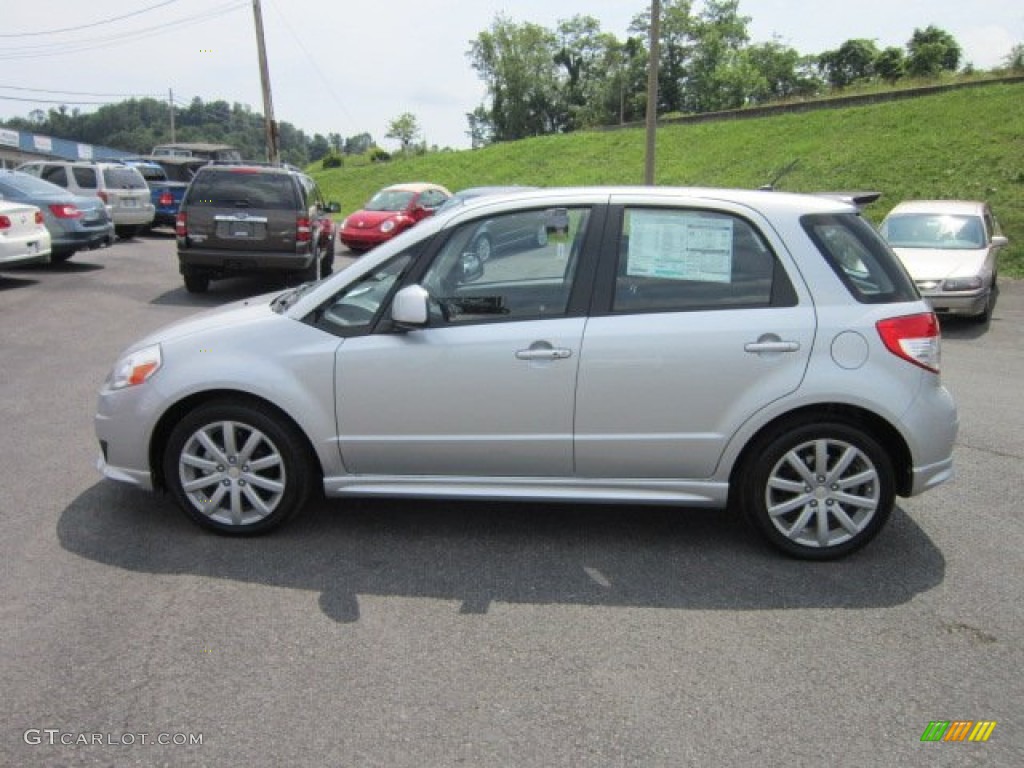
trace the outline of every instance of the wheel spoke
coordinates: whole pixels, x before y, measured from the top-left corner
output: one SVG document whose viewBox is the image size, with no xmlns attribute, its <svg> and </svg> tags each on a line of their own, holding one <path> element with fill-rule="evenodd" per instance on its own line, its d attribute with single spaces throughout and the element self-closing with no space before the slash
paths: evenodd
<svg viewBox="0 0 1024 768">
<path fill-rule="evenodd" d="M 802 459 L 797 451 L 793 450 L 786 454 L 785 461 L 799 474 L 806 484 L 811 485 L 815 484 L 815 475 Z"/>
<path fill-rule="evenodd" d="M 262 489 L 277 494 L 284 492 L 285 483 L 273 480 L 256 475 L 246 475 L 245 478 L 248 483 Z"/>
<path fill-rule="evenodd" d="M 182 454 L 181 459 L 181 463 L 199 470 L 206 473 L 211 474 L 217 472 L 217 462 L 197 456 L 193 454 Z"/>
<path fill-rule="evenodd" d="M 243 523 L 243 505 L 241 497 L 241 490 L 237 484 L 232 484 L 230 488 L 230 513 L 232 525 L 240 525 Z"/>
<path fill-rule="evenodd" d="M 201 511 L 208 516 L 213 516 L 220 508 L 220 504 L 227 492 L 227 488 L 223 485 L 219 485 L 216 490 L 206 501 L 201 507 Z"/>
<path fill-rule="evenodd" d="M 265 516 L 272 511 L 271 507 L 268 507 L 259 495 L 250 487 L 247 486 L 242 489 L 244 494 L 254 508 L 259 512 L 261 517 Z"/>
<path fill-rule="evenodd" d="M 838 484 L 844 489 L 861 486 L 869 483 L 873 483 L 877 482 L 877 473 L 872 469 L 867 469 L 857 474 L 844 478 Z"/>
<path fill-rule="evenodd" d="M 195 438 L 209 453 L 215 457 L 217 461 L 227 463 L 227 457 L 222 449 L 214 443 L 211 437 L 207 434 L 206 430 L 201 430 L 195 434 Z"/>
<path fill-rule="evenodd" d="M 258 445 L 264 438 L 262 434 L 254 430 L 250 434 L 244 445 L 239 453 L 239 462 L 247 462 Z"/>
<path fill-rule="evenodd" d="M 220 426 L 222 430 L 224 450 L 226 455 L 229 457 L 237 456 L 238 453 L 236 441 L 235 424 L 232 422 L 221 422 Z"/>
<path fill-rule="evenodd" d="M 211 485 L 218 484 L 223 480 L 224 474 L 218 474 L 216 475 L 205 475 L 194 479 L 182 485 L 183 490 L 187 493 L 191 493 L 204 488 L 210 487 Z"/>
<path fill-rule="evenodd" d="M 866 521 L 860 525 L 854 522 L 841 507 L 834 506 L 832 512 L 835 517 L 840 524 L 849 534 L 854 535 L 858 533 L 863 528 Z"/>
<path fill-rule="evenodd" d="M 812 496 L 805 494 L 801 495 L 775 505 L 770 506 L 768 509 L 769 515 L 776 518 L 783 516 L 793 511 L 810 502 Z"/>
<path fill-rule="evenodd" d="M 842 493 L 833 494 L 833 499 L 841 504 L 848 505 L 865 509 L 874 509 L 877 505 L 877 499 L 872 497 L 862 496 L 858 496 Z"/>
<path fill-rule="evenodd" d="M 852 446 L 847 446 L 837 463 L 827 475 L 827 482 L 832 483 L 842 478 L 843 474 L 861 454 Z"/>
<path fill-rule="evenodd" d="M 807 504 L 804 507 L 800 515 L 794 523 L 788 530 L 784 531 L 788 538 L 793 539 L 799 538 L 801 533 L 805 530 L 810 520 L 814 514 L 814 508 Z"/>
<path fill-rule="evenodd" d="M 805 483 L 774 476 L 768 480 L 770 489 L 786 493 L 803 494 L 806 492 L 806 485 Z"/>
<path fill-rule="evenodd" d="M 829 470 L 828 461 L 828 440 L 821 439 L 815 442 L 815 462 L 814 470 L 817 476 L 827 476 Z"/>
<path fill-rule="evenodd" d="M 251 472 L 256 472 L 280 465 L 281 463 L 281 457 L 275 453 L 275 454 L 248 462 L 249 467 Z"/>
<path fill-rule="evenodd" d="M 829 516 L 826 510 L 819 507 L 817 513 L 817 542 L 819 546 L 824 547 L 828 545 L 829 541 Z"/>
</svg>

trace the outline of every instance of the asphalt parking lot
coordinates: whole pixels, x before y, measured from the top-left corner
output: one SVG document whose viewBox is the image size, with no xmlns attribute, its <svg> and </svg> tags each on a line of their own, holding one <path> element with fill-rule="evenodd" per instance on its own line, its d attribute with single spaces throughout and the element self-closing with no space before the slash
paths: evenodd
<svg viewBox="0 0 1024 768">
<path fill-rule="evenodd" d="M 943 374 L 961 406 L 956 480 L 928 494 L 900 502 L 886 530 L 865 550 L 834 564 L 783 560 L 724 513 L 659 508 L 389 501 L 317 502 L 274 536 L 234 541 L 204 533 L 187 521 L 168 498 L 124 488 L 97 475 L 92 420 L 96 390 L 121 349 L 141 335 L 177 318 L 276 286 L 244 278 L 215 284 L 206 296 L 187 295 L 177 271 L 173 238 L 167 233 L 76 255 L 68 264 L 0 273 L 0 452 L 2 597 L 0 604 L 0 765 L 337 766 L 886 766 L 1024 766 L 1023 473 L 1024 421 L 1019 382 L 1024 380 L 1024 282 L 1004 280 L 992 323 L 944 322 Z M 988 742 L 921 742 L 931 721 L 995 721 Z"/>
</svg>

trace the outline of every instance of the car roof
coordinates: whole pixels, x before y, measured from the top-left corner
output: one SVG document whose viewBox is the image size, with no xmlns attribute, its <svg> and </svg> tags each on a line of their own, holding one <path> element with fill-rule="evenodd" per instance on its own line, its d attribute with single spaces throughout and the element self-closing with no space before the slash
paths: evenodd
<svg viewBox="0 0 1024 768">
<path fill-rule="evenodd" d="M 396 184 L 385 187 L 386 190 L 403 191 L 420 192 L 428 190 L 440 190 L 448 194 L 450 194 L 446 188 L 438 184 L 423 182 L 409 182 Z"/>
<path fill-rule="evenodd" d="M 910 213 L 957 214 L 964 215 L 982 215 L 987 207 L 985 203 L 980 201 L 958 200 L 908 200 L 900 203 L 891 210 L 888 215 Z"/>
</svg>

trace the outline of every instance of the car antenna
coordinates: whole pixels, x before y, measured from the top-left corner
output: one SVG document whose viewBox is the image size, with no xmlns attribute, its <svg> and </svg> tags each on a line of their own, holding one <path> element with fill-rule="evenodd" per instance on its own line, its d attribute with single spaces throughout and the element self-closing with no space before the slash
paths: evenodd
<svg viewBox="0 0 1024 768">
<path fill-rule="evenodd" d="M 793 160 L 781 169 L 772 180 L 768 183 L 757 188 L 762 191 L 773 191 L 780 180 L 791 172 L 799 164 L 799 158 Z"/>
</svg>

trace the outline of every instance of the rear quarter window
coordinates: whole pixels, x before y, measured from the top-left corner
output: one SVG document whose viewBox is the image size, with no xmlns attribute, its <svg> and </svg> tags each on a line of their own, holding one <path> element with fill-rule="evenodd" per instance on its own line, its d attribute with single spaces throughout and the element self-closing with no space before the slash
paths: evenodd
<svg viewBox="0 0 1024 768">
<path fill-rule="evenodd" d="M 79 188 L 88 189 L 97 189 L 97 176 L 96 169 L 92 167 L 82 167 L 76 166 L 71 169 L 77 185 Z"/>
<path fill-rule="evenodd" d="M 856 213 L 816 214 L 803 216 L 801 224 L 826 261 L 855 299 L 860 303 L 874 304 L 916 301 L 920 298 L 915 285 L 898 259 L 875 230 Z"/>
</svg>

